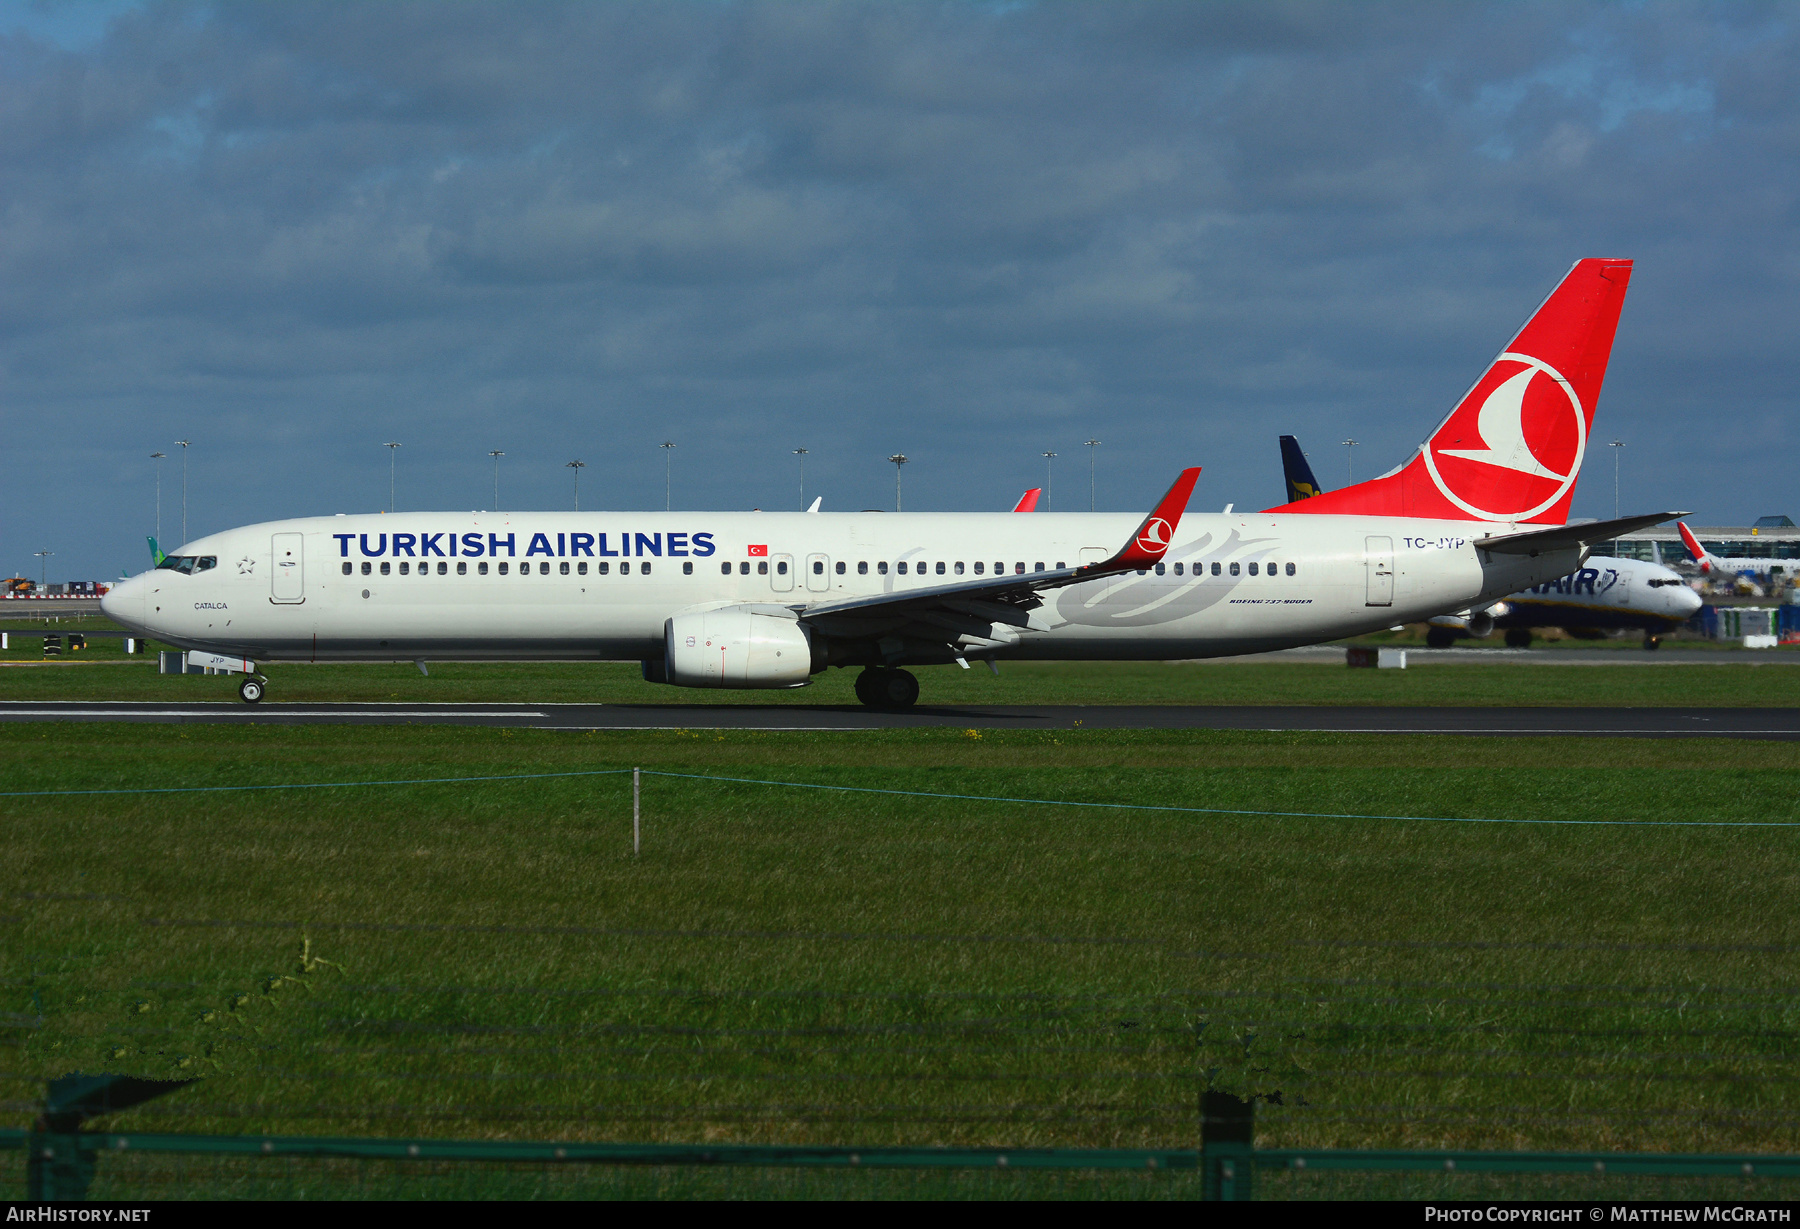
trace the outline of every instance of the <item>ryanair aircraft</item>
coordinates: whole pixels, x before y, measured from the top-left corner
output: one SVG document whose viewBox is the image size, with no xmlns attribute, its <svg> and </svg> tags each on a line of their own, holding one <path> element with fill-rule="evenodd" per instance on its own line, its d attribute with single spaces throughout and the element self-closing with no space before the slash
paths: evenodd
<svg viewBox="0 0 1800 1229">
<path fill-rule="evenodd" d="M 322 517 L 259 524 L 203 537 L 109 591 L 102 609 L 128 628 L 245 670 L 241 696 L 254 704 L 265 692 L 259 664 L 280 661 L 577 659 L 640 660 L 646 680 L 691 688 L 796 688 L 830 667 L 858 668 L 856 694 L 868 706 L 906 708 L 918 698 L 918 680 L 904 667 L 985 659 L 1136 660 L 1236 655 L 1316 643 L 1480 605 L 1576 571 L 1592 544 L 1680 515 L 1667 513 L 1565 525 L 1632 264 L 1581 260 L 1411 459 L 1383 477 L 1258 513 L 1183 515 L 1200 470 L 1185 468 L 1147 515 L 798 513 L 431 513 Z"/>
</svg>

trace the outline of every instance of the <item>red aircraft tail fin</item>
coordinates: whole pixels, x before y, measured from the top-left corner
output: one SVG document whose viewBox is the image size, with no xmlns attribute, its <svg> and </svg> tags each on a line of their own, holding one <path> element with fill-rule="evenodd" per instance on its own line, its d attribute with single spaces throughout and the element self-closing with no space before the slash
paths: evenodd
<svg viewBox="0 0 1800 1229">
<path fill-rule="evenodd" d="M 1546 524 L 1566 523 L 1632 268 L 1630 260 L 1581 259 L 1408 463 L 1381 477 L 1269 510 L 1293 513 L 1385 515 Z"/>
<path fill-rule="evenodd" d="M 1033 488 L 1026 490 L 1012 510 L 1016 513 L 1029 513 L 1035 510 L 1042 488 Z"/>
</svg>

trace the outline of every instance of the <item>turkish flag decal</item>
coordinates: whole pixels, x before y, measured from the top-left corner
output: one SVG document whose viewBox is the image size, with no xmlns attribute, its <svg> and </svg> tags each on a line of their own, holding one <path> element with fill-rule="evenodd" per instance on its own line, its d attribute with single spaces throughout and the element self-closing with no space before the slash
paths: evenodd
<svg viewBox="0 0 1800 1229">
<path fill-rule="evenodd" d="M 749 557 L 768 557 L 768 548 L 766 544 L 748 545 L 747 549 Z"/>
</svg>

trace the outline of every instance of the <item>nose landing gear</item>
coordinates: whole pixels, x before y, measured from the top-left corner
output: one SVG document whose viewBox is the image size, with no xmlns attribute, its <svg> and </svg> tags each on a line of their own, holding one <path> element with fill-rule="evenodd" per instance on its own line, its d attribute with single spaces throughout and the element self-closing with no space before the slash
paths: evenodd
<svg viewBox="0 0 1800 1229">
<path fill-rule="evenodd" d="M 855 679 L 854 688 L 858 700 L 867 707 L 880 709 L 899 710 L 910 708 L 915 704 L 919 694 L 919 685 L 915 676 L 905 670 L 870 666 Z"/>
<path fill-rule="evenodd" d="M 240 684 L 239 690 L 240 696 L 246 704 L 258 704 L 264 696 L 264 681 L 255 677 L 246 677 Z"/>
</svg>

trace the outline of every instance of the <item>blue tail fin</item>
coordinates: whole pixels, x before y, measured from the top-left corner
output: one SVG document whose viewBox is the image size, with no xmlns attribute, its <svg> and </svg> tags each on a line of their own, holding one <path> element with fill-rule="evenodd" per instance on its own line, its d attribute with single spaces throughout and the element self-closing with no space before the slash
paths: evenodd
<svg viewBox="0 0 1800 1229">
<path fill-rule="evenodd" d="M 1287 502 L 1293 503 L 1321 494 L 1321 488 L 1295 436 L 1283 435 L 1279 440 L 1287 491 Z"/>
</svg>

